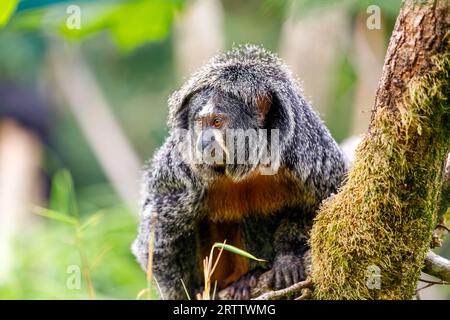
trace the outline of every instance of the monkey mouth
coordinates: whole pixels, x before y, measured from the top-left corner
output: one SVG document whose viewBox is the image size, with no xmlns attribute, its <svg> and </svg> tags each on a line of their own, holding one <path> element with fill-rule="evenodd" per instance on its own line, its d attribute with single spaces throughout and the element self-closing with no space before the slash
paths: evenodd
<svg viewBox="0 0 450 320">
<path fill-rule="evenodd" d="M 252 166 L 242 165 L 232 165 L 220 164 L 214 163 L 216 164 L 198 164 L 193 166 L 198 170 L 206 174 L 209 172 L 212 176 L 210 177 L 216 177 L 225 175 L 228 176 L 234 180 L 238 181 L 243 179 L 249 175 L 256 169 Z"/>
<path fill-rule="evenodd" d="M 225 166 L 221 165 L 213 165 L 212 168 L 213 171 L 218 174 L 225 174 Z"/>
</svg>

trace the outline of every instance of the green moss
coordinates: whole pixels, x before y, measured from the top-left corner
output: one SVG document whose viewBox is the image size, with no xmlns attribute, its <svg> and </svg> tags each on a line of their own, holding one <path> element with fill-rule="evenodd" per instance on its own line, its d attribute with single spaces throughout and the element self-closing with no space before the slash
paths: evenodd
<svg viewBox="0 0 450 320">
<path fill-rule="evenodd" d="M 415 289 L 431 239 L 436 217 L 436 206 L 442 182 L 443 163 L 450 146 L 450 123 L 449 91 L 450 53 L 437 58 L 433 71 L 411 82 L 402 104 L 395 111 L 388 108 L 378 108 L 374 117 L 371 130 L 357 149 L 356 159 L 347 181 L 339 193 L 324 203 L 315 221 L 311 236 L 312 256 L 312 278 L 315 285 L 314 296 L 318 299 L 409 299 L 414 295 Z M 380 287 L 371 289 L 367 284 L 369 278 L 368 269 L 371 265 L 380 269 Z"/>
</svg>

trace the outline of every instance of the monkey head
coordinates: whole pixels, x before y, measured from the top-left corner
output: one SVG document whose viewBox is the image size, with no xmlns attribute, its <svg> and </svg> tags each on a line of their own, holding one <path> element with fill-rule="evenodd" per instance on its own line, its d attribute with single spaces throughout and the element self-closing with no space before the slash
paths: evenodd
<svg viewBox="0 0 450 320">
<path fill-rule="evenodd" d="M 215 177 L 225 174 L 237 182 L 254 173 L 275 174 L 280 164 L 279 160 L 290 156 L 281 154 L 293 143 L 303 143 L 293 140 L 296 123 L 303 121 L 307 133 L 308 119 L 299 106 L 307 104 L 300 93 L 300 89 L 288 70 L 277 57 L 257 46 L 248 45 L 235 48 L 229 52 L 215 57 L 198 71 L 177 91 L 169 98 L 169 124 L 172 132 L 177 131 L 180 139 L 189 140 L 191 145 L 183 147 L 182 155 L 191 159 L 190 164 L 193 169 L 202 172 L 201 177 Z"/>
<path fill-rule="evenodd" d="M 226 175 L 234 180 L 238 181 L 259 170 L 261 165 L 266 165 L 269 160 L 267 154 L 271 137 L 271 132 L 267 133 L 265 118 L 270 106 L 271 100 L 268 96 L 262 96 L 255 100 L 256 104 L 247 103 L 230 93 L 216 88 L 203 88 L 190 97 L 187 107 L 188 134 L 184 135 L 190 139 L 190 143 L 186 151 L 191 153 L 191 164 L 194 170 L 201 171 L 202 176 L 215 177 L 219 175 Z"/>
</svg>

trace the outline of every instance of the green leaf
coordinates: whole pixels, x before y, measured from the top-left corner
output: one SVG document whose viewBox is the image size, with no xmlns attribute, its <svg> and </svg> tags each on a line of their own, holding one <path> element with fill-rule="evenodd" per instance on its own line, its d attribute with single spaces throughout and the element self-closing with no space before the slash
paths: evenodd
<svg viewBox="0 0 450 320">
<path fill-rule="evenodd" d="M 142 290 L 137 294 L 136 300 L 151 300 L 152 298 L 151 290 L 148 288 L 146 288 Z"/>
<path fill-rule="evenodd" d="M 146 42 L 160 40 L 167 36 L 174 18 L 176 11 L 180 10 L 184 1 L 178 0 L 136 0 L 123 3 L 115 3 L 108 5 L 89 6 L 91 9 L 83 15 L 82 24 L 80 29 L 69 29 L 65 22 L 61 22 L 59 29 L 64 36 L 70 39 L 79 39 L 93 33 L 103 30 L 110 30 L 112 37 L 122 50 L 129 51 Z"/>
<path fill-rule="evenodd" d="M 19 0 L 0 0 L 0 27 L 2 27 L 6 25 L 14 12 L 16 8 L 18 1 Z"/>
<path fill-rule="evenodd" d="M 30 0 L 20 2 L 17 9 L 17 13 L 11 23 L 12 29 L 41 29 L 46 31 L 55 30 L 70 40 L 79 40 L 83 38 L 102 31 L 108 31 L 122 51 L 128 52 L 147 42 L 162 40 L 167 36 L 171 28 L 175 14 L 183 8 L 186 0 L 112 0 L 95 1 L 85 0 L 79 3 L 81 16 L 79 28 L 67 24 L 69 14 L 66 10 L 66 4 L 58 0 L 44 0 L 39 2 Z"/>
<path fill-rule="evenodd" d="M 33 210 L 34 213 L 41 216 L 57 221 L 65 223 L 71 225 L 75 225 L 77 224 L 77 220 L 67 215 L 53 210 L 40 207 L 35 207 Z"/>
<path fill-rule="evenodd" d="M 82 232 L 91 226 L 94 226 L 98 224 L 103 218 L 104 217 L 104 213 L 103 212 L 99 212 L 92 215 L 88 218 L 86 222 L 83 223 L 80 229 Z"/>
<path fill-rule="evenodd" d="M 112 250 L 113 246 L 104 246 L 101 251 L 93 258 L 91 264 L 91 268 L 94 268 L 98 266 L 106 254 Z"/>
<path fill-rule="evenodd" d="M 114 21 L 111 30 L 114 37 L 119 46 L 125 50 L 129 50 L 147 41 L 153 41 L 162 39 L 167 35 L 172 21 L 174 9 L 170 1 L 153 0 L 155 1 L 141 1 L 123 5 L 121 10 L 113 17 Z"/>
<path fill-rule="evenodd" d="M 63 169 L 57 172 L 52 179 L 52 183 L 50 199 L 50 209 L 55 211 L 78 217 L 78 210 L 74 188 L 73 181 L 71 176 L 68 170 Z"/>
<path fill-rule="evenodd" d="M 215 243 L 213 247 L 216 248 L 223 248 L 223 250 L 231 252 L 242 256 L 253 260 L 262 262 L 266 262 L 268 260 L 258 258 L 247 252 L 234 246 L 228 244 L 220 243 Z"/>
</svg>

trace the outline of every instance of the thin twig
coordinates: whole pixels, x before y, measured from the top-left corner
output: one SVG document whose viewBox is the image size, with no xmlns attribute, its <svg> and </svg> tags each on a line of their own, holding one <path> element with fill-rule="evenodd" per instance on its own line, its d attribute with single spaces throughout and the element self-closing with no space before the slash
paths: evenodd
<svg viewBox="0 0 450 320">
<path fill-rule="evenodd" d="M 160 296 L 162 300 L 165 300 L 165 298 L 162 292 L 162 290 L 160 286 L 158 281 L 157 280 L 155 276 L 154 279 L 154 280 L 157 286 Z"/>
<path fill-rule="evenodd" d="M 435 281 L 423 279 L 419 279 L 419 281 L 430 284 L 445 285 L 449 285 L 450 283 L 450 282 L 444 281 L 440 280 L 442 281 Z"/>
<path fill-rule="evenodd" d="M 148 283 L 150 283 L 153 277 L 153 272 L 152 274 L 153 267 L 154 239 L 155 231 L 155 227 L 157 215 L 157 213 L 155 210 L 151 212 L 150 225 L 150 231 L 148 245 L 148 250 L 147 267 L 146 278 Z"/>
<path fill-rule="evenodd" d="M 191 301 L 191 298 L 184 282 L 183 279 L 180 279 L 184 290 L 186 295 L 189 301 L 190 299 Z"/>
<path fill-rule="evenodd" d="M 300 297 L 299 297 L 294 300 L 306 300 L 311 298 L 312 294 L 312 290 L 308 288 L 304 288 L 306 289 L 303 289 L 303 292 Z"/>
<path fill-rule="evenodd" d="M 422 287 L 416 290 L 416 293 L 421 291 L 422 290 L 423 290 L 436 284 L 430 283 L 426 285 L 425 285 Z"/>
<path fill-rule="evenodd" d="M 202 300 L 210 300 L 211 294 L 210 296 L 210 291 L 211 283 L 210 283 L 212 275 L 214 272 L 217 266 L 223 252 L 223 246 L 220 250 L 214 263 L 213 265 L 213 260 L 214 256 L 213 255 L 215 247 L 216 246 L 212 246 L 211 249 L 209 259 L 207 256 L 203 261 L 204 275 L 204 279 L 205 283 L 202 298 Z M 227 243 L 225 239 L 224 244 Z"/>
<path fill-rule="evenodd" d="M 281 299 L 301 293 L 302 289 L 308 288 L 312 288 L 312 283 L 311 279 L 307 279 L 307 280 L 297 283 L 287 288 L 275 291 L 273 291 L 267 292 L 256 298 L 253 300 L 274 300 Z"/>
<path fill-rule="evenodd" d="M 450 232 L 450 229 L 446 226 L 442 224 L 437 224 L 435 228 L 438 229 L 436 228 L 441 228 L 447 230 L 445 231 Z"/>
</svg>

